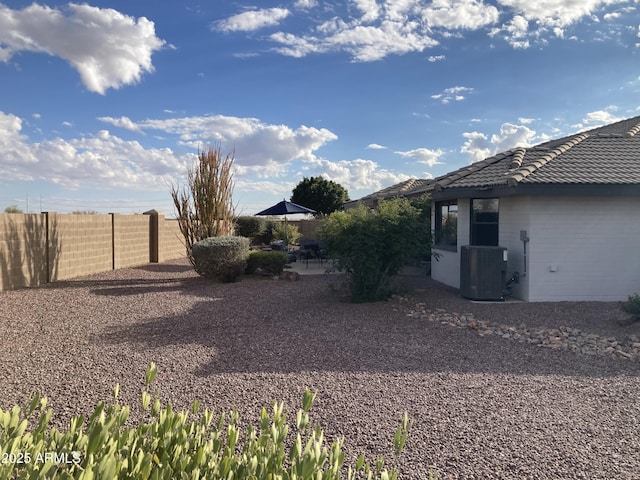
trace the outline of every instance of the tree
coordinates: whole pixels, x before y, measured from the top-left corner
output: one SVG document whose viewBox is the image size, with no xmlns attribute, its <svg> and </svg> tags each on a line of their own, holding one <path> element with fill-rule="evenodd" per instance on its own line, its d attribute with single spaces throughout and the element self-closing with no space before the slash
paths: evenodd
<svg viewBox="0 0 640 480">
<path fill-rule="evenodd" d="M 198 161 L 188 169 L 186 186 L 172 185 L 171 194 L 177 214 L 180 230 L 184 237 L 188 256 L 191 262 L 195 266 L 191 251 L 193 244 L 206 238 L 233 235 L 234 227 L 235 208 L 232 197 L 233 191 L 233 170 L 234 154 L 222 155 L 220 146 L 210 147 L 206 151 L 198 152 Z"/>
<path fill-rule="evenodd" d="M 4 213 L 22 213 L 24 212 L 15 205 L 11 205 L 7 207 L 6 207 L 4 211 Z"/>
<path fill-rule="evenodd" d="M 314 216 L 319 217 L 327 215 L 335 211 L 342 210 L 343 204 L 350 200 L 346 189 L 336 182 L 318 176 L 309 178 L 304 177 L 292 191 L 291 201 L 314 210 L 317 212 Z"/>
<path fill-rule="evenodd" d="M 350 294 L 352 302 L 365 302 L 386 299 L 391 293 L 390 280 L 397 273 L 407 260 L 421 254 L 426 256 L 430 251 L 430 220 L 418 202 L 412 202 L 405 198 L 381 201 L 375 211 L 363 205 L 343 212 L 333 212 L 320 229 L 320 238 L 323 242 L 329 257 L 334 260 L 334 266 L 337 270 L 348 274 Z"/>
</svg>

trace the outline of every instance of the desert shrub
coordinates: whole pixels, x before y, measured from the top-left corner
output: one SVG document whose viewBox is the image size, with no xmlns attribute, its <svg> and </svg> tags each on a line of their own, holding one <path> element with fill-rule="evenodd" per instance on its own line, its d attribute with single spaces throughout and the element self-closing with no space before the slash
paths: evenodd
<svg viewBox="0 0 640 480">
<path fill-rule="evenodd" d="M 222 281 L 223 282 L 233 282 L 244 272 L 249 251 L 249 239 L 245 237 L 232 236 L 228 237 L 212 237 L 196 242 L 191 249 L 191 255 L 194 260 L 194 267 L 197 273 L 205 277 Z"/>
<path fill-rule="evenodd" d="M 403 197 L 380 202 L 377 210 L 371 210 L 364 205 L 342 212 L 333 212 L 320 229 L 319 236 L 323 242 L 328 256 L 334 260 L 334 268 L 348 274 L 350 295 L 353 302 L 375 301 L 385 299 L 391 294 L 390 281 L 408 259 L 429 250 L 430 236 L 430 224 L 422 210 Z"/>
<path fill-rule="evenodd" d="M 118 404 L 118 385 L 114 390 L 112 402 L 99 402 L 87 421 L 82 415 L 72 418 L 66 431 L 49 426 L 53 411 L 46 408 L 47 399 L 35 394 L 26 410 L 16 406 L 6 411 L 0 409 L 0 444 L 4 461 L 0 462 L 0 480 L 53 478 L 61 480 L 82 479 L 108 480 L 121 479 L 137 480 L 148 479 L 181 479 L 274 478 L 308 480 L 321 478 L 329 480 L 348 478 L 398 479 L 397 460 L 405 445 L 412 422 L 405 413 L 393 439 L 395 465 L 388 469 L 382 456 L 372 465 L 361 455 L 353 466 L 344 466 L 343 437 L 327 445 L 321 427 L 312 428 L 309 413 L 316 395 L 306 390 L 296 417 L 289 422 L 282 403 L 275 403 L 271 414 L 262 408 L 257 426 L 240 427 L 239 414 L 235 411 L 217 418 L 207 409 L 201 410 L 200 401 L 194 401 L 190 411 L 174 411 L 170 403 L 163 405 L 157 393 L 148 393 L 157 373 L 155 365 L 151 364 L 146 374 L 146 385 L 141 394 L 142 407 L 147 414 L 144 421 L 132 427 L 128 421 L 130 406 Z M 290 424 L 295 438 L 288 442 Z M 56 458 L 45 458 L 47 454 L 60 455 Z"/>
<path fill-rule="evenodd" d="M 188 257 L 195 270 L 195 262 L 192 256 L 192 246 L 197 242 L 206 238 L 233 235 L 235 210 L 232 197 L 234 188 L 233 173 L 234 154 L 222 155 L 220 146 L 211 147 L 198 153 L 198 159 L 187 171 L 187 185 L 171 184 L 171 195 L 177 215 L 178 224 L 185 241 L 186 251 Z"/>
<path fill-rule="evenodd" d="M 299 230 L 298 226 L 287 223 L 279 222 L 274 225 L 272 229 L 273 236 L 273 240 L 282 240 L 289 244 L 295 244 L 302 235 Z"/>
<path fill-rule="evenodd" d="M 255 272 L 259 269 L 266 273 L 274 275 L 282 274 L 284 266 L 288 263 L 288 256 L 285 252 L 277 251 L 252 251 L 248 256 L 246 272 L 250 274 Z"/>
<path fill-rule="evenodd" d="M 263 228 L 259 234 L 255 238 L 256 243 L 260 243 L 268 245 L 274 240 L 274 229 L 279 222 L 269 219 L 265 219 Z"/>
<path fill-rule="evenodd" d="M 629 314 L 634 320 L 639 321 L 640 319 L 640 294 L 637 293 L 629 296 L 627 301 L 621 304 L 621 309 L 625 312 Z"/>
<path fill-rule="evenodd" d="M 235 219 L 235 235 L 249 238 L 250 240 L 254 240 L 262 234 L 266 225 L 266 221 L 264 218 L 252 216 L 240 216 Z"/>
</svg>

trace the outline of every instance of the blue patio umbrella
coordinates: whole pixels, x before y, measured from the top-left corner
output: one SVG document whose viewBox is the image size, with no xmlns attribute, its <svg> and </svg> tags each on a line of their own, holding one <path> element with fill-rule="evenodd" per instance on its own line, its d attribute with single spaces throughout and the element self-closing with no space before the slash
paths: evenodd
<svg viewBox="0 0 640 480">
<path fill-rule="evenodd" d="M 260 212 L 256 213 L 257 216 L 278 215 L 284 215 L 285 221 L 285 231 L 287 235 L 287 246 L 288 244 L 288 240 L 287 217 L 288 214 L 311 214 L 316 213 L 315 211 L 306 207 L 284 200 Z"/>
</svg>

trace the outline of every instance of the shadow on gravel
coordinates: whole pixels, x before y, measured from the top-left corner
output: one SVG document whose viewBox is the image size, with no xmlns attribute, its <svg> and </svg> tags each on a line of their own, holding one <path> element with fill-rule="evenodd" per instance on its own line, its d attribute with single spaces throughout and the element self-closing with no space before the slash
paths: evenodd
<svg viewBox="0 0 640 480">
<path fill-rule="evenodd" d="M 622 360 L 590 357 L 570 352 L 553 351 L 494 337 L 481 337 L 475 332 L 407 316 L 394 302 L 355 305 L 341 302 L 336 293 L 330 293 L 328 280 L 285 282 L 251 279 L 232 284 L 213 284 L 197 278 L 192 283 L 186 282 L 166 288 L 182 289 L 183 295 L 196 296 L 187 314 L 169 315 L 153 320 L 117 327 L 102 334 L 96 341 L 128 346 L 122 353 L 148 348 L 157 349 L 179 347 L 188 356 L 188 345 L 205 346 L 208 353 L 200 358 L 190 359 L 196 376 L 208 376 L 222 373 L 367 372 L 440 372 L 607 377 L 621 375 L 639 375 L 640 369 L 637 364 Z M 120 291 L 111 287 L 95 290 L 97 294 L 118 295 Z M 252 296 L 247 291 L 261 292 Z"/>
<path fill-rule="evenodd" d="M 108 296 L 117 297 L 124 296 L 145 295 L 157 293 L 180 292 L 188 291 L 190 284 L 196 283 L 198 279 L 169 279 L 167 280 L 159 280 L 103 281 L 97 282 L 100 286 L 95 288 L 96 282 L 92 282 L 92 286 L 91 293 L 102 296 Z"/>
<path fill-rule="evenodd" d="M 189 264 L 183 265 L 179 264 L 167 263 L 154 263 L 135 267 L 133 267 L 133 270 L 143 270 L 152 272 L 167 273 L 180 273 L 189 272 L 193 271 L 193 267 Z"/>
</svg>

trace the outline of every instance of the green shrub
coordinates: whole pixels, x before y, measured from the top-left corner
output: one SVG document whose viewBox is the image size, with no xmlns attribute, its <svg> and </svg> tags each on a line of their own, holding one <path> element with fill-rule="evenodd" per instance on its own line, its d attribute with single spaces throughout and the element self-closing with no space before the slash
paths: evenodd
<svg viewBox="0 0 640 480">
<path fill-rule="evenodd" d="M 631 315 L 632 318 L 637 321 L 640 320 L 640 294 L 637 293 L 629 296 L 627 301 L 621 304 L 621 309 L 625 312 Z"/>
<path fill-rule="evenodd" d="M 263 233 L 266 226 L 266 221 L 264 218 L 253 216 L 240 216 L 235 219 L 235 234 L 238 236 L 248 237 L 251 241 L 255 239 Z"/>
<path fill-rule="evenodd" d="M 280 223 L 275 224 L 272 230 L 273 236 L 273 240 L 282 240 L 290 244 L 295 244 L 302 235 L 299 230 L 297 225 L 293 225 L 288 223 L 278 222 Z"/>
<path fill-rule="evenodd" d="M 364 205 L 342 212 L 333 212 L 320 229 L 319 236 L 325 246 L 328 256 L 334 260 L 334 268 L 349 275 L 349 287 L 352 302 L 375 301 L 385 299 L 391 294 L 390 281 L 408 259 L 420 254 L 426 255 L 430 250 L 430 220 L 424 212 L 407 199 L 399 198 L 380 202 L 376 211 L 371 210 Z"/>
<path fill-rule="evenodd" d="M 268 245 L 274 240 L 274 235 L 273 231 L 278 222 L 269 219 L 265 219 L 261 232 L 254 238 L 255 242 L 263 244 Z"/>
<path fill-rule="evenodd" d="M 244 272 L 249 251 L 249 239 L 245 237 L 212 237 L 196 242 L 191 249 L 191 255 L 194 261 L 194 267 L 197 273 L 205 277 L 226 282 L 233 282 Z"/>
<path fill-rule="evenodd" d="M 266 273 L 274 275 L 282 274 L 284 266 L 288 263 L 288 256 L 285 252 L 277 251 L 251 251 L 247 263 L 246 273 L 250 274 L 254 273 L 259 269 Z"/>
<path fill-rule="evenodd" d="M 109 405 L 99 402 L 87 422 L 82 415 L 72 418 L 66 431 L 49 426 L 53 411 L 46 408 L 47 400 L 36 395 L 25 410 L 16 406 L 7 411 L 0 410 L 0 449 L 4 459 L 0 464 L 0 480 L 19 479 L 101 480 L 186 479 L 271 478 L 309 480 L 346 478 L 398 479 L 399 475 L 395 465 L 389 469 L 385 468 L 384 460 L 381 456 L 372 467 L 361 454 L 354 466 L 344 466 L 343 438 L 327 446 L 321 427 L 312 428 L 309 413 L 316 395 L 307 390 L 292 427 L 294 438 L 288 442 L 289 424 L 282 404 L 275 403 L 271 416 L 263 407 L 257 427 L 250 425 L 243 430 L 240 426 L 239 414 L 235 411 L 217 418 L 208 410 L 200 411 L 200 401 L 194 401 L 190 412 L 174 410 L 169 402 L 164 407 L 156 393 L 152 396 L 148 390 L 158 371 L 152 363 L 146 374 L 147 387 L 143 390 L 141 400 L 143 409 L 147 412 L 146 420 L 136 426 L 127 426 L 130 406 L 117 404 L 118 386 L 114 389 L 114 400 Z M 405 413 L 393 439 L 395 463 L 404 448 L 412 422 Z M 56 454 L 57 458 L 45 458 L 46 454 Z M 30 423 L 30 417 L 37 417 L 35 422 Z"/>
</svg>

